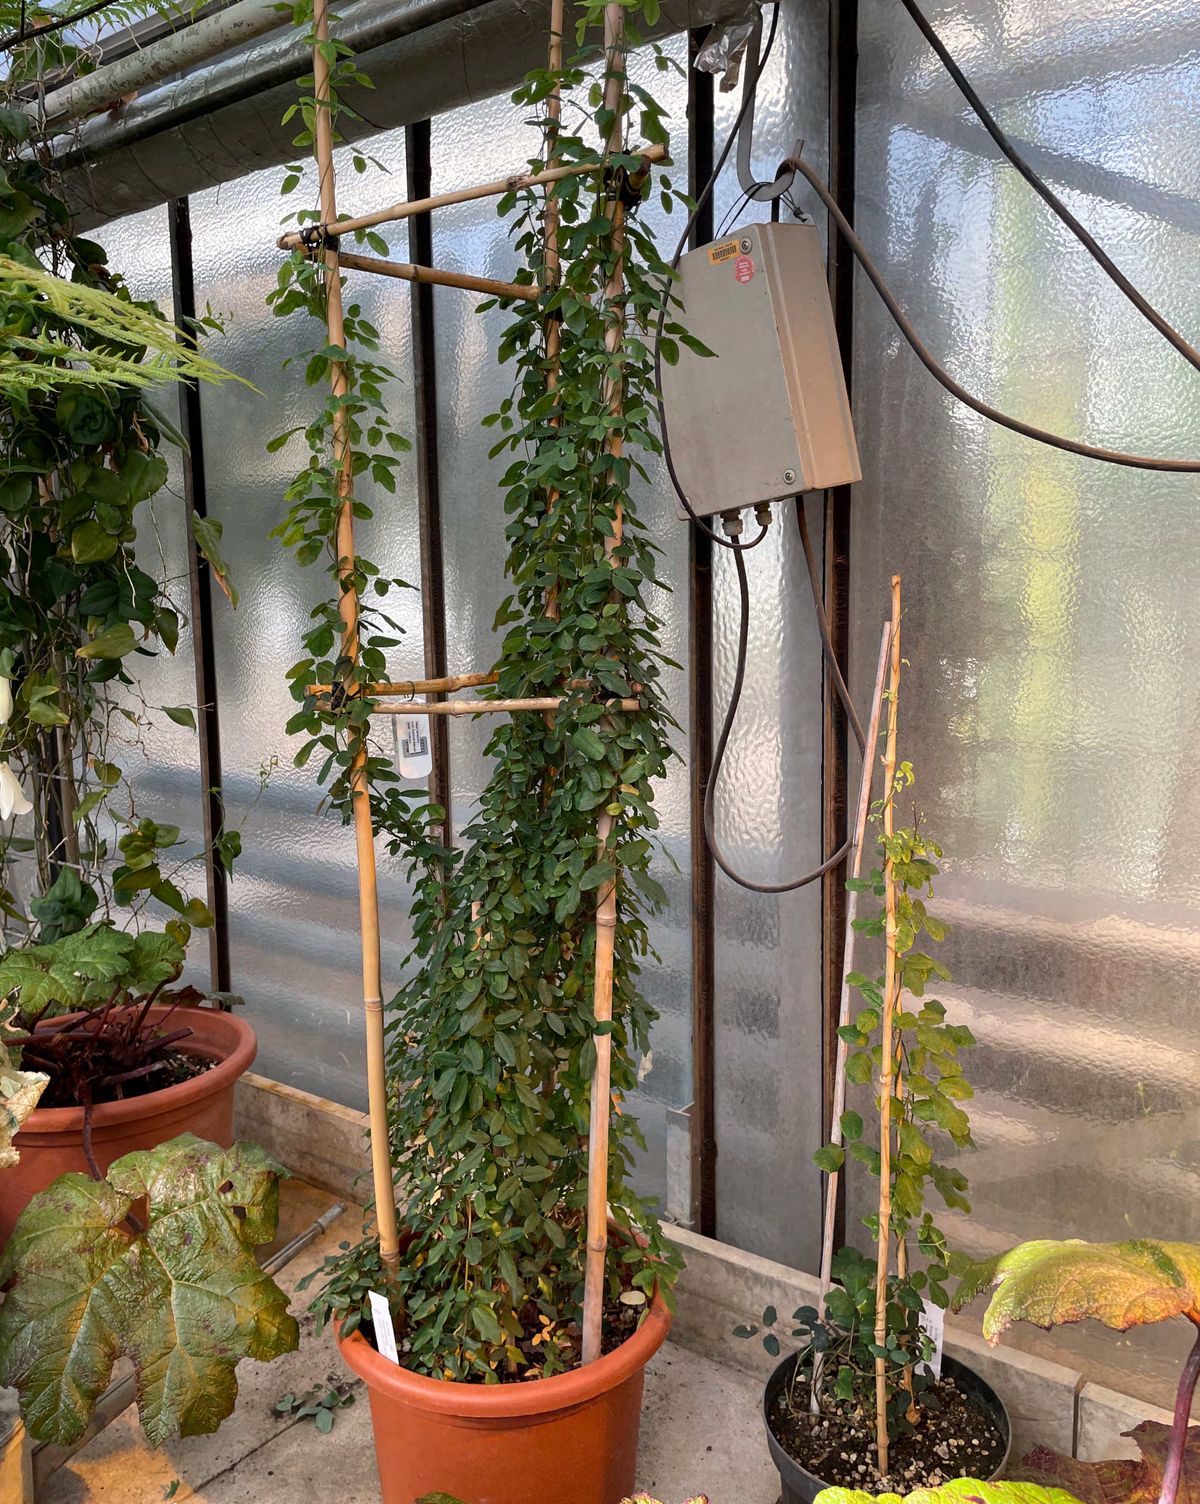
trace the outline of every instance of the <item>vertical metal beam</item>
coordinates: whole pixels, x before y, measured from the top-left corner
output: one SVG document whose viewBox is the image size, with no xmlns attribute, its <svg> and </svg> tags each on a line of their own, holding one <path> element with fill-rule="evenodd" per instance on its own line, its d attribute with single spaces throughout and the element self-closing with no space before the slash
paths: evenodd
<svg viewBox="0 0 1200 1504">
<path fill-rule="evenodd" d="M 433 285 L 421 283 L 410 284 L 415 406 L 415 444 L 417 475 L 422 613 L 426 677 L 439 677 L 448 674 L 446 635 L 443 546 L 440 486 Z M 445 843 L 450 844 L 452 832 L 450 754 L 447 716 L 430 716 L 431 759 L 430 798 L 445 810 Z M 410 200 L 427 198 L 431 193 L 431 121 L 422 120 L 405 127 L 407 195 Z M 409 259 L 417 265 L 433 265 L 432 216 L 427 213 L 409 219 Z"/>
<path fill-rule="evenodd" d="M 211 570 L 197 548 L 193 532 L 193 516 L 208 516 L 200 387 L 194 380 L 180 383 L 180 430 L 185 440 L 182 461 L 195 678 L 207 905 L 215 918 L 208 935 L 211 987 L 217 992 L 231 989 L 227 874 L 215 854 L 215 841 L 222 832 L 224 815 L 220 791 L 222 778 Z M 196 308 L 189 201 L 181 197 L 168 202 L 174 321 L 190 334 Z"/>
<path fill-rule="evenodd" d="M 713 752 L 713 544 L 698 528 L 688 526 L 689 701 L 689 800 L 690 804 L 693 1106 L 691 1116 L 692 1152 L 692 1226 L 705 1236 L 716 1236 L 715 955 L 715 867 L 705 836 L 703 814 Z M 706 28 L 689 33 L 688 110 L 688 192 L 695 198 L 712 173 L 714 154 L 713 76 L 691 66 L 707 32 Z M 711 196 L 693 228 L 692 246 L 701 245 L 714 238 L 713 202 Z"/>
<path fill-rule="evenodd" d="M 858 0 L 829 0 L 829 160 L 831 191 L 851 221 L 854 213 Z M 843 969 L 846 914 L 845 863 L 827 873 L 822 886 L 823 1122 L 828 1123 L 833 1099 L 838 1013 Z M 841 487 L 826 492 L 824 516 L 824 594 L 835 656 L 849 681 L 850 486 Z M 826 856 L 846 840 L 848 729 L 844 712 L 827 673 L 824 690 L 823 757 L 823 845 Z M 854 318 L 854 261 L 831 225 L 828 243 L 828 270 L 836 325 L 848 391 L 852 394 Z M 840 1183 L 834 1242 L 843 1241 L 845 1216 L 844 1177 Z"/>
</svg>

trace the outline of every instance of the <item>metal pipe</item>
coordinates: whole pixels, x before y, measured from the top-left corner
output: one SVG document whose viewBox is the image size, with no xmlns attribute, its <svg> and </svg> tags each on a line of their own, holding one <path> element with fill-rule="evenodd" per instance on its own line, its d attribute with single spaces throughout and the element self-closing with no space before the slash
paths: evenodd
<svg viewBox="0 0 1200 1504">
<path fill-rule="evenodd" d="M 42 127 L 55 127 L 109 107 L 118 101 L 278 28 L 283 24 L 283 14 L 274 0 L 239 0 L 233 5 L 74 80 L 24 108 L 28 116 Z"/>
</svg>

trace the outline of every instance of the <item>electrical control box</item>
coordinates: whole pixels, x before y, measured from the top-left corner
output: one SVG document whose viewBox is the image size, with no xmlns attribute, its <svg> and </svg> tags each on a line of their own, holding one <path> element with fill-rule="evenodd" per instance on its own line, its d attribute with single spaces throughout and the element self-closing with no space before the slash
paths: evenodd
<svg viewBox="0 0 1200 1504">
<path fill-rule="evenodd" d="M 680 482 L 695 513 L 705 516 L 862 479 L 834 322 L 819 231 L 808 223 L 755 223 L 682 257 L 675 291 L 681 302 L 677 320 L 716 357 L 700 356 L 680 343 L 677 364 L 662 363 L 662 392 L 672 456 Z"/>
</svg>

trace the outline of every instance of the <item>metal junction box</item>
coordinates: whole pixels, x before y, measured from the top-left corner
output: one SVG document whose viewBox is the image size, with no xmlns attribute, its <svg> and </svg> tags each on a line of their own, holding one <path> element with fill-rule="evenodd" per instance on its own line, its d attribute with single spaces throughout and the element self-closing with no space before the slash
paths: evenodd
<svg viewBox="0 0 1200 1504">
<path fill-rule="evenodd" d="M 680 344 L 677 365 L 662 364 L 662 391 L 673 460 L 683 489 L 696 513 L 705 516 L 862 479 L 834 324 L 819 233 L 812 223 L 752 224 L 682 257 L 676 292 L 682 303 L 678 321 L 717 357 L 700 356 Z"/>
</svg>

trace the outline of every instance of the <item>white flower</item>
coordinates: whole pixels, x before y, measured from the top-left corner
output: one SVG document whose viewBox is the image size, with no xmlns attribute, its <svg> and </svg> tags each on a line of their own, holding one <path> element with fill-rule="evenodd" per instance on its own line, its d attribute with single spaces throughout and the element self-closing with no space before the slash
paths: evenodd
<svg viewBox="0 0 1200 1504">
<path fill-rule="evenodd" d="M 13 709 L 13 698 L 10 679 L 0 675 L 0 727 L 7 725 L 11 717 Z"/>
<path fill-rule="evenodd" d="M 28 814 L 32 809 L 32 805 L 7 761 L 2 761 L 0 765 L 0 819 L 6 820 L 15 815 Z"/>
</svg>

